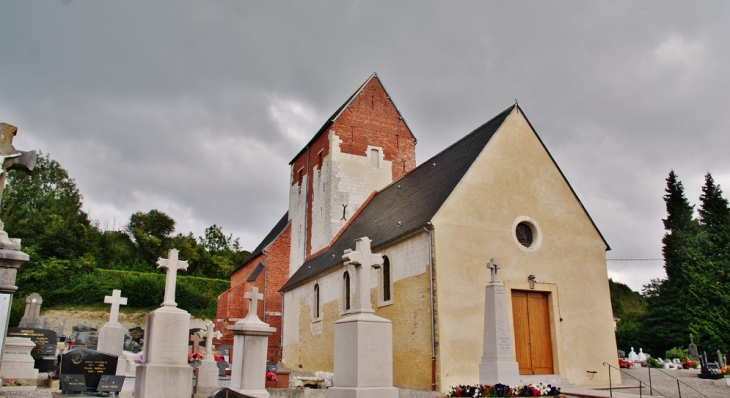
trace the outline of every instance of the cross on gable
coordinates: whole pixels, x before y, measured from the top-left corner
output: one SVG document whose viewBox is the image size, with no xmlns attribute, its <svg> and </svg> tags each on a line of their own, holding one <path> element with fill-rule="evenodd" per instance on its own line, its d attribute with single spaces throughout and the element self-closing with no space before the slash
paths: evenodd
<svg viewBox="0 0 730 398">
<path fill-rule="evenodd" d="M 258 287 L 252 287 L 249 291 L 244 294 L 244 298 L 250 300 L 249 307 L 249 311 L 246 319 L 253 317 L 258 318 L 257 312 L 258 308 L 258 301 L 264 298 L 263 294 L 258 293 Z"/>
<path fill-rule="evenodd" d="M 498 274 L 498 269 L 500 269 L 501 268 L 494 258 L 492 258 L 488 264 L 487 263 L 487 267 L 490 269 L 491 277 L 491 282 L 499 282 L 497 272 Z"/>
<path fill-rule="evenodd" d="M 187 261 L 182 261 L 178 260 L 178 250 L 172 248 L 168 253 L 168 259 L 159 258 L 157 262 L 158 268 L 167 269 L 166 278 L 164 300 L 162 304 L 164 306 L 172 306 L 176 308 L 177 304 L 175 301 L 175 292 L 177 271 L 180 270 L 186 271 L 188 267 Z"/>
<path fill-rule="evenodd" d="M 353 312 L 373 312 L 370 300 L 370 268 L 380 268 L 383 263 L 383 254 L 376 254 L 371 252 L 371 239 L 364 237 L 359 239 L 355 240 L 356 247 L 354 251 L 350 249 L 345 250 L 342 258 L 347 264 L 351 264 L 355 266 L 357 287 L 356 294 L 356 302 Z"/>
<path fill-rule="evenodd" d="M 105 296 L 104 303 L 111 304 L 110 317 L 109 322 L 114 323 L 118 323 L 119 309 L 120 305 L 127 305 L 127 297 L 121 297 L 121 290 L 114 289 L 112 296 Z"/>
</svg>

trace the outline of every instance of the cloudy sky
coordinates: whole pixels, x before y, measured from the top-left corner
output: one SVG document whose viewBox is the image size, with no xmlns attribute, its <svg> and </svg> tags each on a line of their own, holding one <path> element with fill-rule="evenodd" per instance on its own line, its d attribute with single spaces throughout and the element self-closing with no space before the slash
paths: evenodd
<svg viewBox="0 0 730 398">
<path fill-rule="evenodd" d="M 705 172 L 711 171 L 717 182 L 730 191 L 728 101 L 730 49 L 730 5 L 725 1 L 681 2 L 670 1 L 432 2 L 368 1 L 247 2 L 241 1 L 59 1 L 27 2 L 0 0 L 0 121 L 17 126 L 16 149 L 41 149 L 68 170 L 84 196 L 84 207 L 103 229 L 121 229 L 133 212 L 160 209 L 176 219 L 178 232 L 200 235 L 207 226 L 218 224 L 251 251 L 287 209 L 288 163 L 334 110 L 372 73 L 377 72 L 418 140 L 417 161 L 421 163 L 518 100 L 610 245 L 609 259 L 650 259 L 641 261 L 608 261 L 609 275 L 637 290 L 651 279 L 664 276 L 661 259 L 664 179 L 672 168 L 679 174 L 691 202 L 697 203 Z"/>
</svg>

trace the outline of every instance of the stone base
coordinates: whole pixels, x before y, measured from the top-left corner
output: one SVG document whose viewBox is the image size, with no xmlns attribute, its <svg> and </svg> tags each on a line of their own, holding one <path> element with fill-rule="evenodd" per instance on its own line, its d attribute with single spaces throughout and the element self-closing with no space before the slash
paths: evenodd
<svg viewBox="0 0 730 398">
<path fill-rule="evenodd" d="M 195 387 L 195 392 L 193 396 L 193 398 L 208 398 L 208 395 L 214 391 L 215 391 L 221 388 L 222 387 Z"/>
<path fill-rule="evenodd" d="M 482 384 L 492 385 L 499 384 L 516 385 L 520 383 L 519 366 L 517 362 L 493 362 L 491 363 L 480 363 L 479 368 L 479 383 Z"/>
<path fill-rule="evenodd" d="M 390 320 L 378 317 L 371 313 L 357 313 L 335 322 L 334 331 L 334 381 L 336 387 L 392 388 L 392 324 Z"/>
<path fill-rule="evenodd" d="M 327 390 L 327 398 L 398 398 L 398 389 L 394 387 L 332 387 Z"/>
<path fill-rule="evenodd" d="M 162 364 L 145 363 L 137 367 L 135 382 L 134 396 L 137 398 L 156 398 L 163 397 L 186 398 L 192 396 L 192 368 L 186 364 L 182 365 Z"/>
<path fill-rule="evenodd" d="M 16 392 L 31 391 L 35 391 L 37 390 L 37 386 L 2 386 L 4 387 L 0 387 L 0 392 Z"/>
<path fill-rule="evenodd" d="M 253 397 L 262 398 L 269 398 L 270 396 L 269 392 L 265 390 L 235 390 L 236 392 Z"/>
</svg>

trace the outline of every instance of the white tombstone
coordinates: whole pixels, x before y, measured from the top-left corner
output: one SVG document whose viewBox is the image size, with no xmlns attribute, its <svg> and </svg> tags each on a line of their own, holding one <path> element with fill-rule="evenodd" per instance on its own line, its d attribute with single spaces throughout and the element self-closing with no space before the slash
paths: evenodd
<svg viewBox="0 0 730 398">
<path fill-rule="evenodd" d="M 36 345 L 32 342 L 30 338 L 14 337 L 6 337 L 5 344 L 3 349 L 2 364 L 0 364 L 0 378 L 4 380 L 11 379 L 17 380 L 27 387 L 26 389 L 36 390 L 39 370 L 34 368 L 35 362 L 30 353 Z"/>
<path fill-rule="evenodd" d="M 639 361 L 643 362 L 647 360 L 647 355 L 644 353 L 642 348 L 640 348 L 640 351 L 637 357 Z"/>
<path fill-rule="evenodd" d="M 213 339 L 222 337 L 221 331 L 214 331 L 215 326 L 213 322 L 208 322 L 205 329 L 200 330 L 197 335 L 205 340 L 206 349 L 206 353 L 197 370 L 197 384 L 195 388 L 194 398 L 207 398 L 210 393 L 220 388 L 218 380 L 219 371 L 213 353 Z"/>
<path fill-rule="evenodd" d="M 124 339 L 127 330 L 118 322 L 119 306 L 127 304 L 127 297 L 121 297 L 121 290 L 113 290 L 112 296 L 105 296 L 104 303 L 111 304 L 110 317 L 109 322 L 105 323 L 98 331 L 98 338 L 97 351 L 117 356 L 118 358 L 116 375 L 125 375 L 126 373 L 128 364 L 125 356 L 123 353 Z"/>
<path fill-rule="evenodd" d="M 356 302 L 351 315 L 335 322 L 334 363 L 334 386 L 328 389 L 327 398 L 398 398 L 398 389 L 392 386 L 393 373 L 392 356 L 392 324 L 390 320 L 376 316 L 371 306 L 370 283 L 370 269 L 382 267 L 383 255 L 371 253 L 370 238 L 365 237 L 355 240 L 356 250 L 345 250 L 343 257 L 345 264 L 356 266 Z"/>
<path fill-rule="evenodd" d="M 520 381 L 519 366 L 516 360 L 513 341 L 512 342 L 510 322 L 508 318 L 504 285 L 498 279 L 498 271 L 501 267 L 492 258 L 487 266 L 490 270 L 492 280 L 486 285 L 485 292 L 484 333 L 483 342 L 483 353 L 479 367 L 479 383 L 493 385 L 498 384 L 517 385 Z"/>
<path fill-rule="evenodd" d="M 639 361 L 638 356 L 634 350 L 634 347 L 631 347 L 631 350 L 628 356 L 629 360 L 632 362 L 634 362 Z"/>
<path fill-rule="evenodd" d="M 265 389 L 266 360 L 269 336 L 274 333 L 276 329 L 261 321 L 257 315 L 258 301 L 265 297 L 258 292 L 258 287 L 252 287 L 243 297 L 250 300 L 248 313 L 246 317 L 227 329 L 234 334 L 233 354 L 230 388 L 246 395 L 261 398 L 269 398 L 270 394 Z"/>
<path fill-rule="evenodd" d="M 190 319 L 189 313 L 176 307 L 174 292 L 176 281 L 177 270 L 186 270 L 188 266 L 187 262 L 178 260 L 178 251 L 172 248 L 168 255 L 168 259 L 158 259 L 158 268 L 165 268 L 167 271 L 164 301 L 162 307 L 148 314 L 146 318 L 145 337 L 145 342 L 143 354 L 143 363 L 137 366 L 134 393 L 135 398 L 182 397 L 186 398 L 192 396 L 192 370 L 187 361 L 187 355 Z"/>
</svg>

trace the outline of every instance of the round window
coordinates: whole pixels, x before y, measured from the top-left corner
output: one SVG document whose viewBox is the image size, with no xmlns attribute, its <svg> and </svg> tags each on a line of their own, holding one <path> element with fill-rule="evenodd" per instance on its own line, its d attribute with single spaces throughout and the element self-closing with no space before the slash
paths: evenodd
<svg viewBox="0 0 730 398">
<path fill-rule="evenodd" d="M 533 231 L 530 225 L 526 222 L 520 222 L 516 227 L 515 233 L 517 239 L 520 244 L 527 248 L 531 247 L 534 241 L 533 235 Z"/>
</svg>

